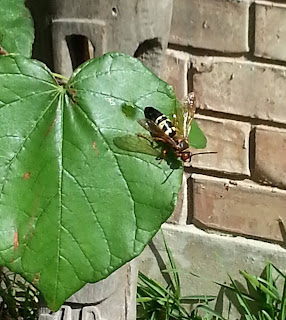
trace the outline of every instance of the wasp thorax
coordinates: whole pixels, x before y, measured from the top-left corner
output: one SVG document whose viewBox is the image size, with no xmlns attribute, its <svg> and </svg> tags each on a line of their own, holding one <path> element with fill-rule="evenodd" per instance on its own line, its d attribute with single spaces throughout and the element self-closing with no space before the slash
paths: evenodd
<svg viewBox="0 0 286 320">
<path fill-rule="evenodd" d="M 178 147 L 180 150 L 184 150 L 188 148 L 189 148 L 189 143 L 185 140 L 179 140 L 178 143 Z"/>
</svg>

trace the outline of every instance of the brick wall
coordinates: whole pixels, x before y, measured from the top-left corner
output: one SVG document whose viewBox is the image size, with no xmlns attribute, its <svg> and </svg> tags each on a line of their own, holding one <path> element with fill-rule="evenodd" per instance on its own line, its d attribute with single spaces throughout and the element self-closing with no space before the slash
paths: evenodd
<svg viewBox="0 0 286 320">
<path fill-rule="evenodd" d="M 168 52 L 165 61 L 163 79 L 172 84 L 179 98 L 183 98 L 189 91 L 194 90 L 197 97 L 198 105 L 196 117 L 208 140 L 207 151 L 217 151 L 217 154 L 193 157 L 191 167 L 186 167 L 182 188 L 175 212 L 164 227 L 165 237 L 176 261 L 180 273 L 183 293 L 187 295 L 206 294 L 218 295 L 219 288 L 212 281 L 229 283 L 227 272 L 242 283 L 238 270 L 243 270 L 260 275 L 268 259 L 282 270 L 286 269 L 285 231 L 286 217 L 286 5 L 279 1 L 215 0 L 174 0 L 174 5 Z M 159 233 L 153 240 L 153 246 L 145 250 L 140 261 L 140 269 L 146 274 L 160 281 L 164 281 L 157 266 L 159 253 L 168 262 L 161 237 Z M 241 318 L 232 304 L 230 319 Z M 223 308 L 228 309 L 228 299 L 223 302 Z M 198 274 L 199 278 L 191 277 L 190 272 Z"/>
<path fill-rule="evenodd" d="M 198 106 L 196 118 L 208 139 L 207 151 L 217 151 L 216 155 L 204 155 L 193 157 L 191 168 L 185 168 L 186 177 L 185 190 L 181 193 L 187 197 L 183 206 L 181 200 L 170 222 L 181 224 L 193 224 L 204 230 L 216 230 L 224 234 L 242 235 L 248 238 L 281 243 L 285 242 L 283 225 L 286 220 L 286 5 L 279 2 L 264 1 L 196 0 L 174 0 L 173 17 L 163 79 L 172 84 L 178 97 L 182 98 L 188 91 L 195 90 L 198 102 Z"/>
</svg>

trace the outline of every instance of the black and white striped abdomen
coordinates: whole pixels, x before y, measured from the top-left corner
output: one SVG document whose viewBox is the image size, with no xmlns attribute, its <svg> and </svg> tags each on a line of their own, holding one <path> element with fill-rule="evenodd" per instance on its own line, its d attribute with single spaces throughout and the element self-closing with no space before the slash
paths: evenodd
<svg viewBox="0 0 286 320">
<path fill-rule="evenodd" d="M 146 119 L 154 121 L 154 122 L 164 133 L 172 138 L 176 134 L 176 130 L 172 123 L 167 116 L 163 114 L 159 111 L 156 109 L 152 107 L 146 107 L 144 111 L 145 117 Z"/>
</svg>

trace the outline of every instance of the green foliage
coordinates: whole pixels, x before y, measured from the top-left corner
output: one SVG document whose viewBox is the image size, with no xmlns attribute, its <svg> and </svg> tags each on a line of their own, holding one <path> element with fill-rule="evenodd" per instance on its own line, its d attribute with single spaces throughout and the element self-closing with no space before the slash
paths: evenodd
<svg viewBox="0 0 286 320">
<path fill-rule="evenodd" d="M 214 300 L 215 296 L 200 295 L 184 296 L 181 295 L 181 283 L 179 273 L 173 256 L 163 236 L 166 251 L 170 268 L 165 270 L 160 271 L 169 275 L 169 283 L 165 286 L 139 272 L 139 280 L 137 290 L 137 298 L 138 312 L 137 319 L 142 320 L 191 320 L 207 320 L 214 316 L 214 319 L 224 319 L 213 310 L 207 306 L 208 302 Z M 199 306 L 206 314 L 205 316 L 201 316 L 198 311 L 198 308 L 193 308 L 192 312 L 189 307 L 200 302 L 204 304 Z"/>
<path fill-rule="evenodd" d="M 115 138 L 144 131 L 136 120 L 143 115 L 143 109 L 148 104 L 154 104 L 164 112 L 171 110 L 177 101 L 170 86 L 158 78 L 137 60 L 126 55 L 113 53 L 90 61 L 79 67 L 65 87 L 59 86 L 48 69 L 41 63 L 18 56 L 1 56 L 0 61 L 0 90 L 1 94 L 0 113 L 1 128 L 0 133 L 0 263 L 23 276 L 40 290 L 50 308 L 55 311 L 72 294 L 81 288 L 85 283 L 99 281 L 128 261 L 138 255 L 173 211 L 182 178 L 182 166 L 174 171 L 165 160 L 160 165 L 154 156 L 130 152 L 117 148 L 114 142 Z M 126 117 L 121 107 L 123 102 L 131 103 L 136 107 L 137 119 Z"/>
<path fill-rule="evenodd" d="M 229 276 L 231 281 L 231 285 L 220 284 L 221 286 L 230 290 L 235 293 L 239 304 L 244 311 L 244 316 L 246 320 L 286 320 L 286 275 L 271 263 L 267 261 L 263 276 L 254 276 L 245 271 L 239 271 L 246 281 L 249 290 L 242 290 L 236 282 Z"/>
<path fill-rule="evenodd" d="M 34 39 L 34 33 L 33 22 L 29 10 L 25 6 L 25 0 L 0 0 L 0 44 L 4 49 L 10 53 L 20 54 L 26 57 L 31 57 L 32 50 L 32 46 Z"/>
<path fill-rule="evenodd" d="M 31 17 L 22 0 L 0 0 L 0 45 L 12 55 L 0 56 L 0 264 L 21 275 L 41 291 L 50 309 L 57 310 L 68 297 L 87 283 L 99 281 L 139 254 L 173 210 L 181 183 L 183 167 L 177 159 L 167 157 L 165 161 L 159 163 L 154 152 L 156 146 L 149 142 L 147 150 L 139 150 L 147 140 L 143 139 L 138 142 L 138 133 L 149 134 L 136 121 L 144 116 L 144 108 L 151 104 L 166 114 L 172 114 L 178 104 L 172 88 L 135 59 L 121 53 L 111 53 L 89 61 L 78 68 L 68 82 L 61 86 L 46 66 L 37 61 L 25 58 L 31 56 L 31 47 L 34 35 Z M 127 140 L 127 135 L 137 139 L 133 145 Z M 117 141 L 124 141 L 124 149 Z"/>
<path fill-rule="evenodd" d="M 202 149 L 206 148 L 207 144 L 207 140 L 204 134 L 200 128 L 195 120 L 192 123 L 191 129 L 189 135 L 190 146 L 197 149 Z"/>
<path fill-rule="evenodd" d="M 37 319 L 38 293 L 34 286 L 30 284 L 18 275 L 13 274 L 6 269 L 0 266 L 0 319 L 4 320 L 19 319 L 32 320 Z"/>
<path fill-rule="evenodd" d="M 168 258 L 169 269 L 161 270 L 169 275 L 170 282 L 165 286 L 139 272 L 139 280 L 137 290 L 138 320 L 143 320 L 175 320 L 179 319 L 190 320 L 199 320 L 216 319 L 225 320 L 225 318 L 210 307 L 207 303 L 217 297 L 211 296 L 195 296 L 181 297 L 181 283 L 178 271 L 173 256 L 164 239 L 165 248 Z M 231 285 L 214 282 L 224 289 L 228 297 L 230 292 L 234 293 L 236 297 L 235 302 L 232 297 L 230 302 L 237 308 L 241 308 L 241 319 L 252 320 L 286 320 L 286 275 L 271 263 L 267 262 L 262 276 L 255 276 L 245 271 L 240 271 L 247 284 L 248 290 L 240 288 L 243 287 L 229 275 Z M 191 312 L 186 307 L 186 302 L 189 305 L 196 305 Z"/>
</svg>

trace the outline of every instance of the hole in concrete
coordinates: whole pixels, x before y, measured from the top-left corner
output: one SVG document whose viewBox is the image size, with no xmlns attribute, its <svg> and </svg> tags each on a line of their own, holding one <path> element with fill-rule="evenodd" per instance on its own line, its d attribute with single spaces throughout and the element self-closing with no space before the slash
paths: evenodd
<svg viewBox="0 0 286 320">
<path fill-rule="evenodd" d="M 80 35 L 70 35 L 66 37 L 66 40 L 69 51 L 72 64 L 73 70 L 86 61 L 95 57 L 95 49 L 91 42 L 86 36 Z"/>
<path fill-rule="evenodd" d="M 146 66 L 154 72 L 156 73 L 160 72 L 160 69 L 163 55 L 162 54 L 162 43 L 161 43 L 159 38 L 152 38 L 154 39 L 150 39 L 143 41 L 145 42 L 140 43 L 137 49 L 134 54 L 134 57 L 138 58 Z"/>
<path fill-rule="evenodd" d="M 151 53 L 160 52 L 162 51 L 162 46 L 158 38 L 154 38 L 152 39 L 148 39 L 141 43 L 139 45 L 137 49 L 134 54 L 134 57 L 139 58 L 141 58 Z"/>
<path fill-rule="evenodd" d="M 114 7 L 112 9 L 112 16 L 117 17 L 118 13 L 117 14 L 117 9 L 118 8 Z"/>
</svg>

